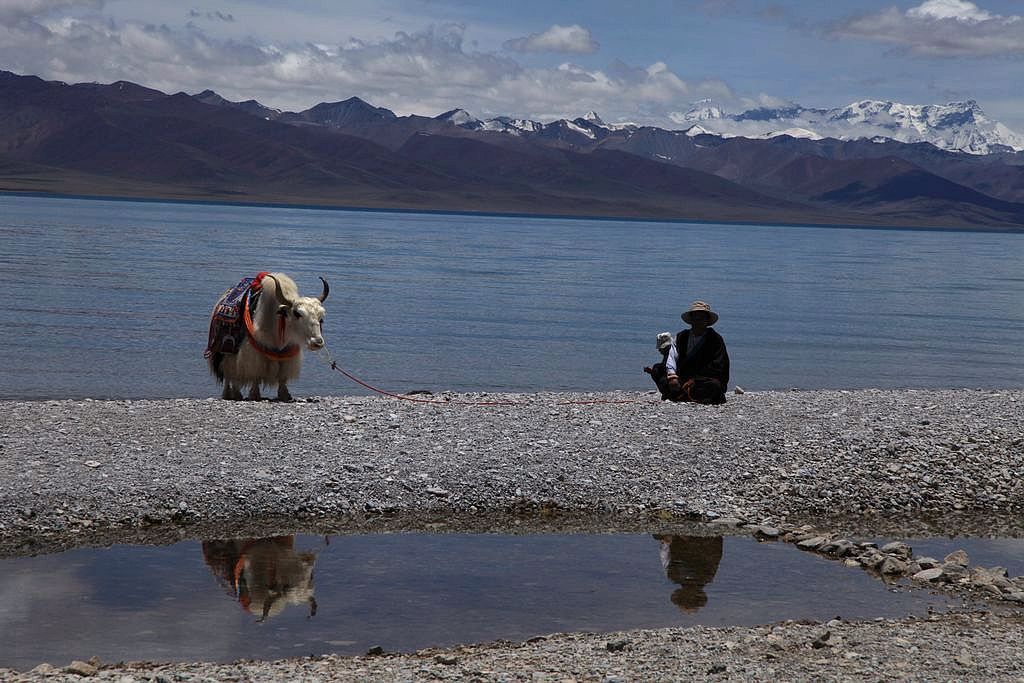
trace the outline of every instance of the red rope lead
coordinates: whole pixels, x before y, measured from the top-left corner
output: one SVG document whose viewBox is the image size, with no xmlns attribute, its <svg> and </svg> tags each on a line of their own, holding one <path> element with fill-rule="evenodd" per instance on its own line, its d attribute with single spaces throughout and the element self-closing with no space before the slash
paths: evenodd
<svg viewBox="0 0 1024 683">
<path fill-rule="evenodd" d="M 477 405 L 516 405 L 518 402 L 508 401 L 472 402 L 458 401 L 454 401 L 439 399 L 424 399 L 401 395 L 386 391 L 372 386 L 352 375 L 337 365 L 336 361 L 331 361 L 331 368 L 339 372 L 349 379 L 366 388 L 379 394 L 393 398 L 403 400 L 421 403 L 446 404 Z"/>
<path fill-rule="evenodd" d="M 401 395 L 377 388 L 361 380 L 343 369 L 332 359 L 328 359 L 330 367 L 354 382 L 373 392 L 396 399 L 420 403 L 454 405 L 498 406 L 503 405 L 529 405 L 525 402 L 513 401 L 469 401 L 434 399 L 424 399 Z M 621 400 L 596 400 L 562 401 L 557 402 L 558 405 L 581 405 L 642 403 L 642 401 L 627 399 Z"/>
</svg>

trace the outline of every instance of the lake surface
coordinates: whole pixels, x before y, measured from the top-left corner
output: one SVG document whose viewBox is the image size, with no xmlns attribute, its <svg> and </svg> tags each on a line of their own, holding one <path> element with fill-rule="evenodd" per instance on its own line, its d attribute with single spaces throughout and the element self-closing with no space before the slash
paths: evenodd
<svg viewBox="0 0 1024 683">
<path fill-rule="evenodd" d="M 223 290 L 263 269 L 291 273 L 306 294 L 319 293 L 318 274 L 332 282 L 324 334 L 340 366 L 375 386 L 398 393 L 415 389 L 474 391 L 652 389 L 641 368 L 656 361 L 655 333 L 683 327 L 678 315 L 695 299 L 705 299 L 722 315 L 716 328 L 726 339 L 732 361 L 732 382 L 747 389 L 901 387 L 1020 387 L 1024 382 L 1024 235 L 970 232 L 753 226 L 325 210 L 0 196 L 0 260 L 6 304 L 0 311 L 0 398 L 155 398 L 219 396 L 203 359 L 210 310 Z M 302 377 L 291 387 L 296 396 L 368 393 L 308 356 Z"/>
<path fill-rule="evenodd" d="M 757 625 L 789 619 L 863 619 L 927 614 L 930 609 L 942 611 L 962 601 L 928 591 L 891 587 L 865 573 L 783 543 L 760 543 L 741 537 L 711 538 L 633 534 L 567 535 L 379 534 L 325 538 L 301 535 L 263 539 L 191 541 L 165 547 L 124 546 L 74 550 L 54 555 L 0 560 L 0 665 L 26 670 L 44 661 L 59 665 L 96 655 L 106 662 L 126 660 L 230 661 L 241 657 L 268 659 L 326 653 L 363 654 L 376 645 L 390 652 L 501 639 L 521 640 L 548 633 L 698 625 Z M 973 562 L 990 560 L 1020 574 L 1023 541 L 987 539 L 935 539 L 928 545 L 939 558 L 957 548 L 967 548 Z"/>
</svg>

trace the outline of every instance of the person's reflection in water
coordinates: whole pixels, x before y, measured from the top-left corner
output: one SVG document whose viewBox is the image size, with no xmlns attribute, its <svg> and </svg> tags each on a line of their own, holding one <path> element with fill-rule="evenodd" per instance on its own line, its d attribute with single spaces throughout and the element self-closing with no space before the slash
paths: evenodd
<svg viewBox="0 0 1024 683">
<path fill-rule="evenodd" d="M 707 603 L 708 598 L 703 588 L 713 581 L 722 557 L 723 547 L 723 537 L 681 536 L 655 533 L 654 538 L 659 540 L 662 565 L 666 573 L 667 578 L 681 586 L 671 594 L 671 601 L 685 612 L 696 612 Z"/>
<path fill-rule="evenodd" d="M 208 540 L 202 543 L 204 561 L 230 595 L 236 598 L 246 612 L 259 615 L 259 623 L 278 614 L 289 604 L 308 604 L 310 617 L 315 616 L 317 607 L 313 592 L 313 569 L 316 555 L 311 552 L 297 553 L 294 548 L 294 535 L 259 539 Z"/>
</svg>

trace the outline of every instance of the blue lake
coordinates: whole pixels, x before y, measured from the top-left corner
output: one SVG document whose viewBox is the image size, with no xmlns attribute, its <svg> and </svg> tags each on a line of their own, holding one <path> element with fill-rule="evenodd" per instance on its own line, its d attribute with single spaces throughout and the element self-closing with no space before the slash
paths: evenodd
<svg viewBox="0 0 1024 683">
<path fill-rule="evenodd" d="M 307 294 L 319 292 L 318 274 L 332 282 L 324 334 L 340 366 L 373 385 L 399 392 L 415 389 L 478 391 L 652 389 L 641 368 L 657 360 L 653 339 L 658 331 L 680 329 L 679 313 L 694 299 L 705 299 L 722 315 L 716 328 L 728 342 L 734 382 L 747 389 L 901 387 L 1020 387 L 1024 382 L 1020 348 L 1024 333 L 1024 235 L 975 232 L 788 227 L 350 211 L 0 196 L 0 261 L 6 305 L 0 311 L 0 398 L 154 398 L 219 396 L 203 359 L 210 308 L 224 289 L 262 269 L 289 272 Z M 291 388 L 296 396 L 367 393 L 309 357 L 301 377 Z"/>
</svg>

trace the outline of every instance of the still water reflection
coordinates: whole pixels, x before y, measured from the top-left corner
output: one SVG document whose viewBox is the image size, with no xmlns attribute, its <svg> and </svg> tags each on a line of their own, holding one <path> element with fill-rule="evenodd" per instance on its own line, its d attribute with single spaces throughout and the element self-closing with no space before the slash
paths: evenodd
<svg viewBox="0 0 1024 683">
<path fill-rule="evenodd" d="M 313 593 L 313 571 L 316 555 L 312 552 L 295 552 L 293 535 L 258 539 L 211 540 L 202 542 L 203 559 L 223 588 L 236 599 L 245 611 L 259 616 L 257 621 L 261 622 L 280 613 L 287 605 L 302 604 L 308 605 L 310 618 L 316 615 L 317 606 Z"/>
<path fill-rule="evenodd" d="M 949 605 L 948 598 L 917 592 L 893 592 L 866 574 L 779 543 L 757 543 L 750 539 L 628 534 L 573 535 L 379 534 L 325 538 L 310 536 L 189 541 L 166 547 L 128 546 L 76 550 L 56 555 L 0 560 L 0 665 L 25 669 L 44 661 L 59 664 L 96 655 L 105 661 L 133 660 L 228 661 L 240 658 L 276 658 L 326 653 L 361 654 L 376 645 L 390 651 L 502 639 L 520 639 L 561 631 L 599 631 L 666 626 L 756 624 L 788 619 L 864 618 L 922 613 Z"/>
<path fill-rule="evenodd" d="M 655 535 L 660 544 L 661 561 L 668 579 L 680 586 L 671 595 L 671 602 L 685 612 L 695 612 L 705 605 L 708 599 L 703 587 L 713 581 L 723 554 L 723 537 L 682 536 L 674 535 Z"/>
</svg>

